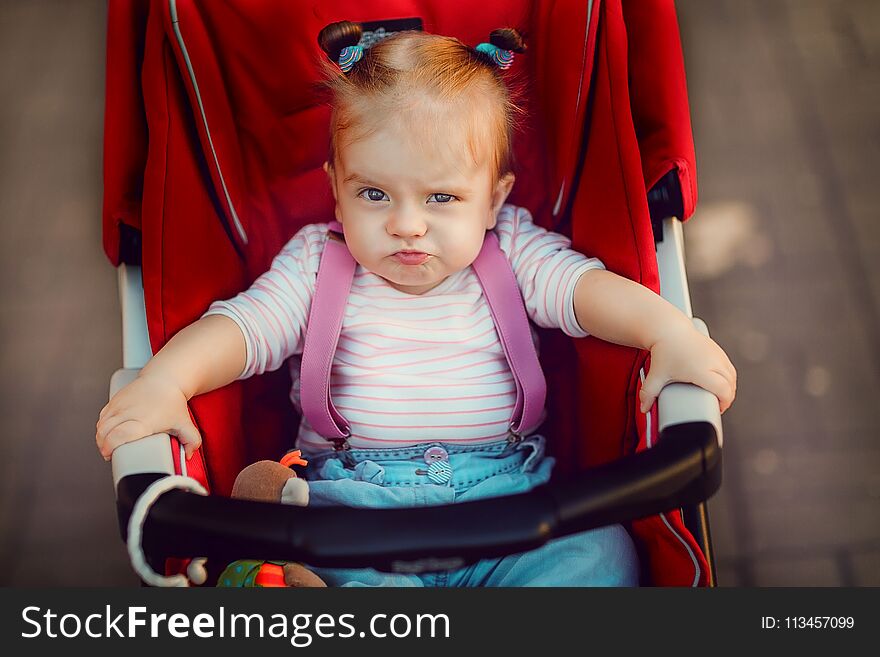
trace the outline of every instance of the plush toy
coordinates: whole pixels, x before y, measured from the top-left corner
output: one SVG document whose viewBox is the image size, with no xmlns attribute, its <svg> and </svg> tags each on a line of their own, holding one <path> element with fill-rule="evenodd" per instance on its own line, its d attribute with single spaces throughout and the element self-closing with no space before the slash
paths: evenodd
<svg viewBox="0 0 880 657">
<path fill-rule="evenodd" d="M 240 472 L 233 486 L 232 497 L 257 501 L 279 502 L 304 506 L 308 505 L 308 484 L 291 469 L 290 465 L 307 465 L 298 449 L 289 453 L 279 462 L 265 460 L 249 465 Z M 327 586 L 320 578 L 302 565 L 297 563 L 247 560 L 238 560 L 229 565 L 218 578 L 217 586 L 224 587 L 321 587 Z"/>
</svg>

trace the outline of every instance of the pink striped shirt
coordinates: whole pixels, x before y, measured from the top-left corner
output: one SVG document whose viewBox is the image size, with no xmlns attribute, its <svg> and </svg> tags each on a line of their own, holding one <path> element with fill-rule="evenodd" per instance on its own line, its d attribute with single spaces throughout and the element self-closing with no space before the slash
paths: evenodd
<svg viewBox="0 0 880 657">
<path fill-rule="evenodd" d="M 357 265 L 331 375 L 331 393 L 335 405 L 351 425 L 350 445 L 356 448 L 392 447 L 434 441 L 465 443 L 505 438 L 515 399 L 515 385 L 478 279 L 470 266 L 450 276 L 437 287 L 419 296 L 395 290 L 385 280 Z M 305 328 L 321 255 L 327 238 L 327 223 L 304 226 L 286 245 L 267 271 L 248 289 L 232 299 L 213 303 L 205 314 L 222 314 L 236 321 L 246 339 L 247 361 L 240 379 L 276 369 L 288 359 L 293 381 L 291 399 L 299 412 L 299 372 Z M 587 336 L 576 321 L 573 302 L 574 288 L 582 272 L 603 266 L 601 262 L 570 249 L 570 239 L 535 225 L 527 209 L 505 204 L 499 214 L 495 230 L 502 249 L 509 258 L 532 321 L 540 327 L 559 328 L 572 337 Z M 298 447 L 308 454 L 327 449 L 329 444 L 303 420 L 299 430 Z"/>
</svg>

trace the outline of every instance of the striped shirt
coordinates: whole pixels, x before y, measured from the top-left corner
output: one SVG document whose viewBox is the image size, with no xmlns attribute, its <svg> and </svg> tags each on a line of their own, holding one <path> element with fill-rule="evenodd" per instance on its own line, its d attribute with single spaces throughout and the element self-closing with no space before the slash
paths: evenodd
<svg viewBox="0 0 880 657">
<path fill-rule="evenodd" d="M 330 391 L 335 406 L 350 424 L 352 448 L 387 448 L 426 442 L 477 443 L 506 438 L 516 395 L 515 384 L 479 281 L 471 266 L 454 274 L 426 293 L 417 296 L 396 290 L 382 278 L 357 265 L 331 373 Z M 293 381 L 290 398 L 299 412 L 300 366 L 306 323 L 329 225 L 311 223 L 300 230 L 275 258 L 269 271 L 258 278 L 250 288 L 230 300 L 214 302 L 205 314 L 222 314 L 236 321 L 245 337 L 247 357 L 240 379 L 277 369 L 288 359 Z M 540 327 L 559 328 L 574 338 L 588 335 L 577 323 L 573 302 L 575 285 L 583 271 L 603 267 L 602 263 L 570 249 L 570 239 L 536 226 L 527 210 L 506 204 L 498 214 L 495 232 L 516 276 L 529 318 Z M 306 454 L 327 449 L 329 444 L 302 419 L 297 444 Z"/>
</svg>

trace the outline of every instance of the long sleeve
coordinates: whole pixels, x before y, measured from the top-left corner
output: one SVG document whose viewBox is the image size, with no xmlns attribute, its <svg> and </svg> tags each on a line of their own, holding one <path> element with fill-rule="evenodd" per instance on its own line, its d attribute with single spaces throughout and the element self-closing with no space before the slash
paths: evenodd
<svg viewBox="0 0 880 657">
<path fill-rule="evenodd" d="M 278 369 L 288 357 L 301 352 L 321 255 L 327 238 L 327 224 L 311 224 L 300 230 L 285 246 L 273 262 L 269 270 L 254 281 L 251 287 L 231 299 L 212 303 L 204 315 L 219 314 L 229 317 L 238 324 L 245 339 L 247 355 L 246 364 L 240 379 Z"/>
<path fill-rule="evenodd" d="M 499 213 L 495 229 L 502 249 L 508 256 L 524 299 L 526 309 L 530 319 L 542 328 L 558 328 L 568 335 L 574 337 L 584 337 L 589 334 L 578 325 L 574 309 L 574 291 L 580 275 L 591 269 L 604 269 L 603 263 L 598 259 L 588 257 L 570 248 L 572 242 L 566 237 L 535 225 L 527 209 L 506 204 Z"/>
</svg>

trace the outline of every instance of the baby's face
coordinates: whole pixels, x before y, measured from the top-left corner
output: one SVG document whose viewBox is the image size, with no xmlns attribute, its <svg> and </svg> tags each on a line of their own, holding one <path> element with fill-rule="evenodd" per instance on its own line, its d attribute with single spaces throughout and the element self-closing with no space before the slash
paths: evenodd
<svg viewBox="0 0 880 657">
<path fill-rule="evenodd" d="M 403 127 L 387 126 L 363 138 L 341 146 L 334 168 L 328 167 L 336 203 L 336 217 L 343 225 L 347 246 L 359 264 L 388 281 L 395 289 L 412 294 L 421 294 L 438 285 L 450 275 L 469 266 L 479 253 L 486 231 L 495 226 L 495 218 L 513 183 L 513 175 L 509 174 L 496 182 L 487 158 L 477 165 L 466 151 L 459 156 L 432 157 L 416 140 L 408 140 Z"/>
</svg>

